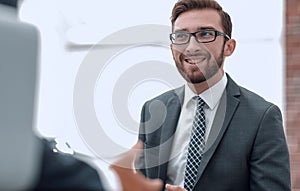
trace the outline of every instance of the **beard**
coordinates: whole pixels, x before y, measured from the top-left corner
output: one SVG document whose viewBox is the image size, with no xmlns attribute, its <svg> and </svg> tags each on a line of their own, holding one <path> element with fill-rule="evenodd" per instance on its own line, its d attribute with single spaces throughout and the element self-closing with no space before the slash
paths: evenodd
<svg viewBox="0 0 300 191">
<path fill-rule="evenodd" d="M 205 56 L 206 59 L 201 62 L 200 65 L 202 66 L 198 66 L 194 68 L 189 68 L 185 67 L 185 62 L 188 62 L 183 58 L 185 57 L 183 54 L 177 59 L 174 58 L 177 68 L 179 72 L 185 80 L 189 83 L 195 84 L 204 82 L 214 76 L 219 70 L 222 66 L 224 61 L 224 53 L 223 55 L 224 45 L 219 55 L 215 58 L 209 53 L 206 53 Z"/>
</svg>

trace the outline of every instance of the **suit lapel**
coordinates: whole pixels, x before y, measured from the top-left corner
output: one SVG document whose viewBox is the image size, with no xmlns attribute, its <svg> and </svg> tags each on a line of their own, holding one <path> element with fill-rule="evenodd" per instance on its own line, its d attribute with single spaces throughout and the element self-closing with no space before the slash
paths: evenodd
<svg viewBox="0 0 300 191">
<path fill-rule="evenodd" d="M 227 76 L 228 78 L 228 82 L 225 90 L 221 98 L 219 106 L 217 110 L 213 124 L 206 144 L 206 148 L 203 155 L 201 162 L 199 166 L 196 182 L 199 180 L 208 163 L 213 155 L 223 136 L 225 132 L 228 127 L 231 120 L 239 104 L 239 100 L 238 97 L 240 94 L 239 88 L 229 76 Z"/>
<path fill-rule="evenodd" d="M 174 96 L 170 97 L 166 103 L 167 113 L 165 120 L 161 128 L 160 150 L 159 151 L 159 164 L 161 164 L 159 167 L 159 177 L 164 180 L 166 177 L 168 162 L 173 142 L 173 140 L 180 114 L 183 101 L 184 93 L 184 86 L 174 90 Z"/>
</svg>

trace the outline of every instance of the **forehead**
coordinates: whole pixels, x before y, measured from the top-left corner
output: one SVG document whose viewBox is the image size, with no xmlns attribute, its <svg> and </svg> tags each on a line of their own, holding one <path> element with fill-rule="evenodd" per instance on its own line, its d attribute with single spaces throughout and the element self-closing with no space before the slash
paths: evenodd
<svg viewBox="0 0 300 191">
<path fill-rule="evenodd" d="M 178 16 L 174 23 L 174 31 L 179 30 L 186 30 L 190 32 L 192 32 L 200 29 L 201 28 L 205 28 L 207 27 L 216 29 L 222 31 L 221 18 L 219 14 L 216 10 L 210 9 L 194 9 L 196 10 L 191 10 L 183 13 Z"/>
</svg>

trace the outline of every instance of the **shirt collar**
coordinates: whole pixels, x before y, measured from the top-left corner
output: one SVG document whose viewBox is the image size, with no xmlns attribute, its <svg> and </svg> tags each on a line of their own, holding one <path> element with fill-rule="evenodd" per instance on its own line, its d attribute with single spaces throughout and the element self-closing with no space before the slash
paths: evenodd
<svg viewBox="0 0 300 191">
<path fill-rule="evenodd" d="M 227 77 L 228 76 L 224 75 L 223 76 L 220 81 L 219 81 L 214 85 L 205 91 L 198 95 L 193 92 L 187 84 L 185 84 L 184 108 L 185 107 L 186 107 L 188 103 L 191 99 L 196 96 L 200 96 L 203 99 L 210 109 L 214 109 L 218 103 L 226 87 L 227 81 Z"/>
</svg>

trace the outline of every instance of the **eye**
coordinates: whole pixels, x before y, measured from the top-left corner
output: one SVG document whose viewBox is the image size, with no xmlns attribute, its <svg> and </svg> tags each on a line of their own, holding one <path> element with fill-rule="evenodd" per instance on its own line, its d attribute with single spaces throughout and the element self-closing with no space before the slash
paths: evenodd
<svg viewBox="0 0 300 191">
<path fill-rule="evenodd" d="M 214 31 L 199 31 L 197 35 L 199 38 L 207 38 L 214 37 L 215 33 Z"/>
<path fill-rule="evenodd" d="M 184 39 L 188 38 L 189 35 L 186 33 L 176 33 L 174 34 L 175 38 L 175 39 L 180 40 L 180 39 Z"/>
</svg>

